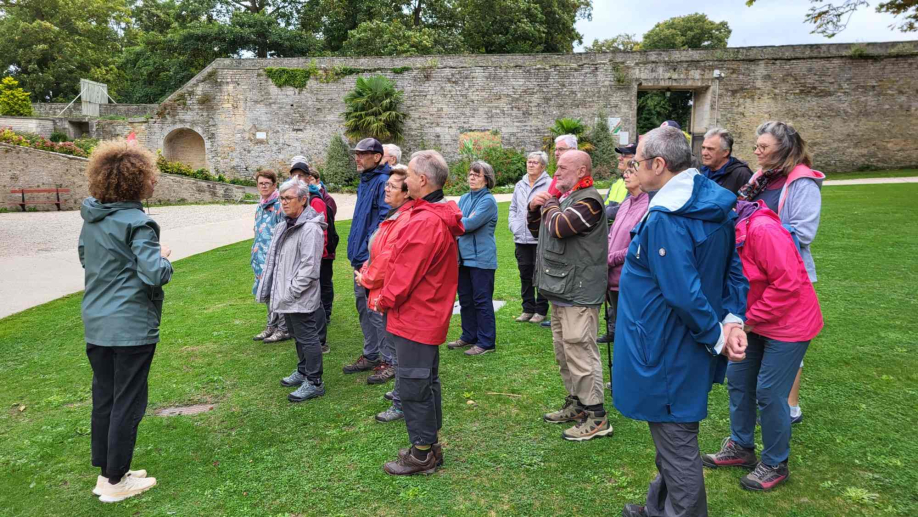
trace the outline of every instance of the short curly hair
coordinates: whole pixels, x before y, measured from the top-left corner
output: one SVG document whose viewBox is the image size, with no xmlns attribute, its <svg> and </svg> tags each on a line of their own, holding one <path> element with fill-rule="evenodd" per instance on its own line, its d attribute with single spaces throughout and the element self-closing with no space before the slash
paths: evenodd
<svg viewBox="0 0 918 517">
<path fill-rule="evenodd" d="M 139 144 L 121 139 L 101 143 L 92 151 L 87 168 L 90 194 L 100 202 L 107 203 L 141 200 L 144 196 L 146 182 L 158 175 L 155 155 Z"/>
</svg>

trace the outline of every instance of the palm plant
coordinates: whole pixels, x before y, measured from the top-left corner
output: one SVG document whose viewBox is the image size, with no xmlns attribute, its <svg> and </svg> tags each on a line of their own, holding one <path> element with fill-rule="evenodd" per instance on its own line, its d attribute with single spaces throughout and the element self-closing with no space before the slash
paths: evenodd
<svg viewBox="0 0 918 517">
<path fill-rule="evenodd" d="M 587 152 L 593 152 L 593 146 L 589 140 L 587 133 L 587 127 L 580 118 L 561 118 L 555 120 L 555 124 L 549 128 L 550 137 L 545 139 L 543 148 L 550 153 L 554 151 L 554 142 L 556 138 L 562 135 L 571 134 L 577 137 L 578 145 L 578 149 Z"/>
<path fill-rule="evenodd" d="M 345 125 L 345 134 L 350 138 L 356 140 L 368 137 L 372 137 L 385 142 L 402 140 L 404 123 L 409 115 L 399 110 L 403 97 L 403 92 L 396 89 L 394 82 L 381 75 L 366 78 L 357 77 L 355 88 L 346 94 L 344 98 L 346 109 L 344 113 Z"/>
</svg>

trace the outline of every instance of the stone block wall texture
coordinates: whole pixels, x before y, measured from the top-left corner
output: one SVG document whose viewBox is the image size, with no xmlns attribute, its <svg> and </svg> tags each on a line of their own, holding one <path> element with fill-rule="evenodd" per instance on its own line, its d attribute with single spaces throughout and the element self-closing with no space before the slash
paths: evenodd
<svg viewBox="0 0 918 517">
<path fill-rule="evenodd" d="M 88 160 L 81 158 L 0 143 L 0 191 L 3 201 L 3 206 L 11 210 L 20 210 L 15 203 L 21 199 L 18 194 L 11 194 L 9 190 L 23 188 L 69 188 L 71 192 L 62 196 L 62 210 L 77 210 L 85 197 L 89 196 L 87 179 L 85 173 Z M 244 187 L 200 180 L 174 175 L 160 174 L 152 201 L 161 203 L 190 202 L 238 201 L 244 196 Z M 26 200 L 50 201 L 55 199 L 54 194 L 26 194 Z M 56 205 L 34 205 L 39 211 L 57 210 Z"/>
<path fill-rule="evenodd" d="M 113 116 L 120 117 L 133 118 L 144 117 L 153 114 L 158 108 L 158 104 L 100 104 L 99 117 Z M 40 117 L 53 117 L 84 118 L 79 100 L 68 107 L 67 103 L 32 103 L 34 115 Z M 67 108 L 63 114 L 60 113 Z"/>
<path fill-rule="evenodd" d="M 48 138 L 55 129 L 55 124 L 54 120 L 50 119 L 26 117 L 5 117 L 0 117 L 0 128 L 10 127 L 17 132 L 22 132 L 35 133 Z"/>
</svg>

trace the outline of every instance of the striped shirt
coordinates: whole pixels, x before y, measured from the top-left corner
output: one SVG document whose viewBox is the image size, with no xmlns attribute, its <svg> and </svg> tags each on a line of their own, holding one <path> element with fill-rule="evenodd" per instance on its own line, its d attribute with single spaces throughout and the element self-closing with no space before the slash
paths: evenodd
<svg viewBox="0 0 918 517">
<path fill-rule="evenodd" d="M 527 226 L 534 237 L 538 238 L 540 226 L 544 225 L 545 230 L 558 239 L 562 239 L 588 232 L 605 217 L 603 206 L 596 199 L 588 198 L 581 200 L 562 210 L 558 198 L 552 197 L 540 208 L 528 211 L 527 218 Z"/>
</svg>

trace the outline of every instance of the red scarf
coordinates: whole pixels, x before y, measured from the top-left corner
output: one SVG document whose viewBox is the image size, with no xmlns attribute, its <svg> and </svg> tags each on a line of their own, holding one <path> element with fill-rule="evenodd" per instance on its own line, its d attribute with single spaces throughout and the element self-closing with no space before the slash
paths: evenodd
<svg viewBox="0 0 918 517">
<path fill-rule="evenodd" d="M 592 187 L 594 183 L 592 176 L 585 176 L 572 189 L 565 193 L 560 196 L 559 200 L 563 200 L 574 192 L 580 189 Z"/>
</svg>

